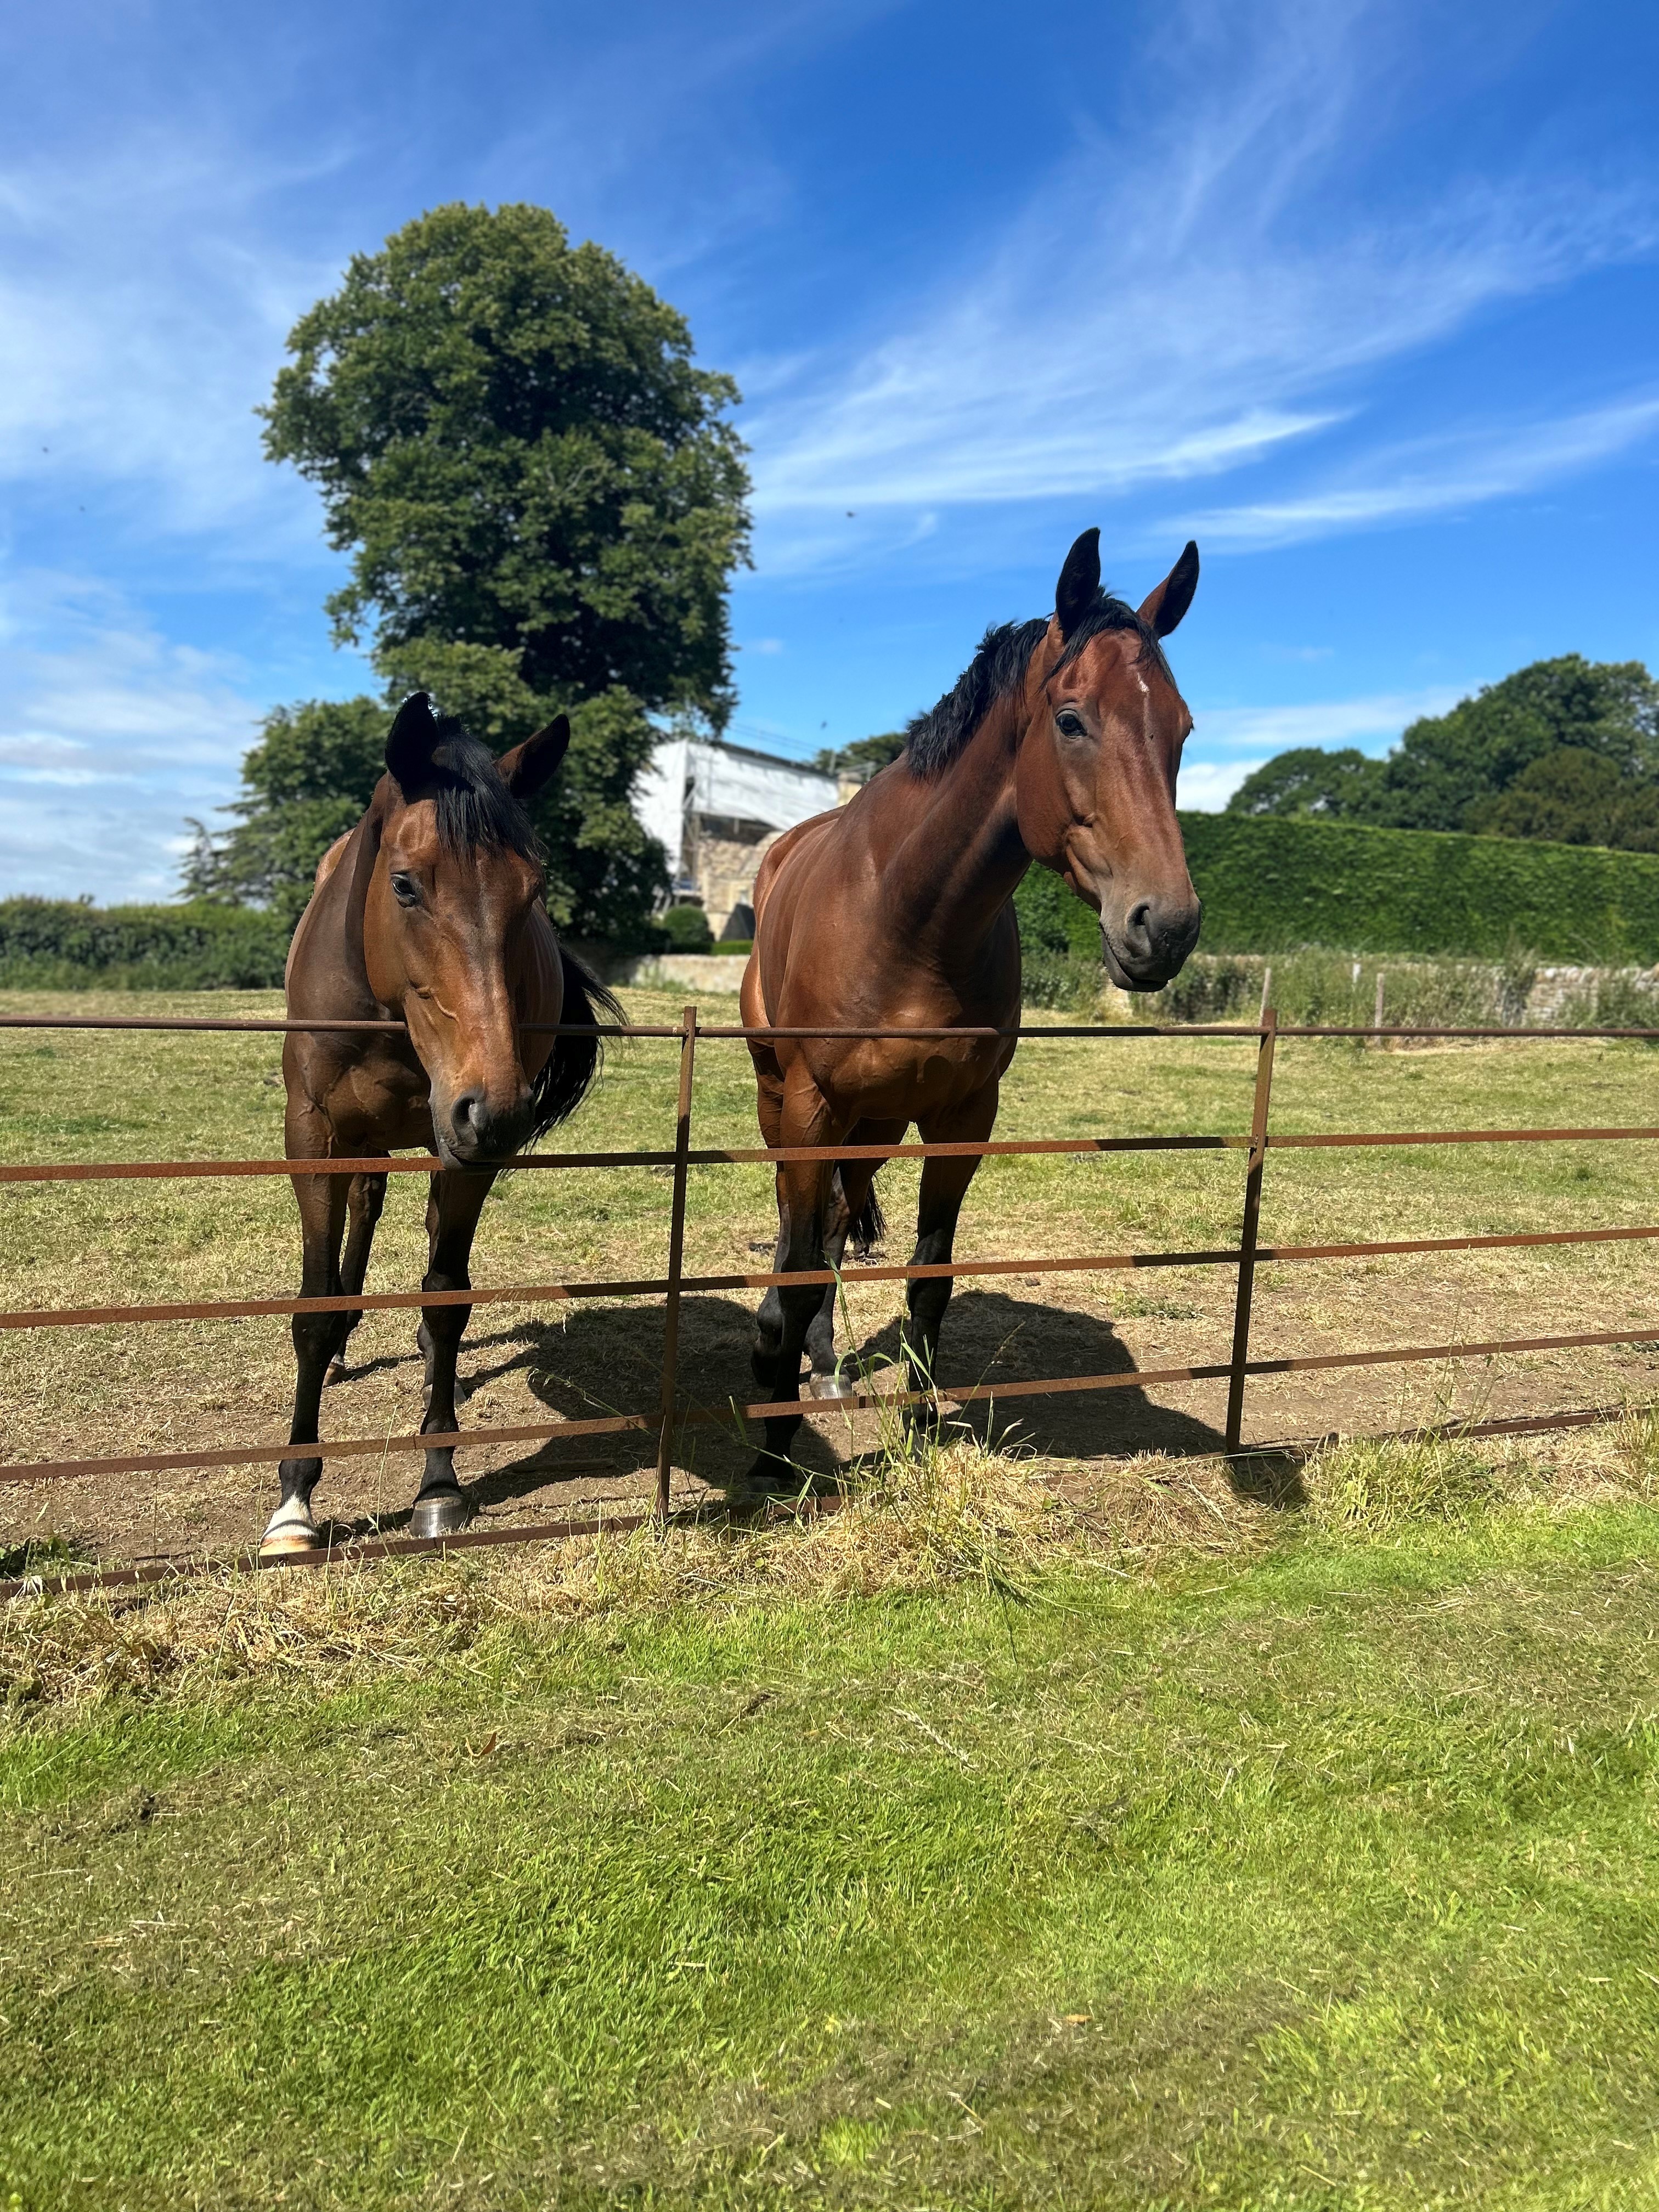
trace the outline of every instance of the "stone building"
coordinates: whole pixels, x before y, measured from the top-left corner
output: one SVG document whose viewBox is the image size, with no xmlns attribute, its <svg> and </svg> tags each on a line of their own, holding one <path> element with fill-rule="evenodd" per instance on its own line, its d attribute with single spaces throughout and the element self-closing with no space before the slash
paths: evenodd
<svg viewBox="0 0 1659 2212">
<path fill-rule="evenodd" d="M 676 738 L 660 744 L 635 788 L 635 810 L 644 825 L 666 849 L 675 902 L 702 905 L 716 940 L 742 939 L 753 934 L 752 885 L 766 847 L 783 830 L 813 815 L 833 809 L 845 795 L 834 777 L 801 763 L 721 741 Z"/>
</svg>

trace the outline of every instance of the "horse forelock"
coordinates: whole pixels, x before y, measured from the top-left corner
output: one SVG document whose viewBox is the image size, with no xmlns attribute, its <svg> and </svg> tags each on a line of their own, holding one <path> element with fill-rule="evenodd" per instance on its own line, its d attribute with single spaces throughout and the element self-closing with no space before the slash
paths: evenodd
<svg viewBox="0 0 1659 2212">
<path fill-rule="evenodd" d="M 541 867 L 545 855 L 526 811 L 503 780 L 495 757 L 457 721 L 446 719 L 433 751 L 429 781 L 414 797 L 432 799 L 440 847 L 453 858 L 479 851 L 510 851 Z"/>
<path fill-rule="evenodd" d="M 914 774 L 929 779 L 952 764 L 993 708 L 1024 687 L 1033 656 L 1049 631 L 1050 617 L 1038 617 L 988 628 L 974 659 L 956 684 L 930 710 L 914 717 L 907 726 L 905 757 Z M 1138 663 L 1149 661 L 1168 678 L 1171 675 L 1157 635 L 1134 608 L 1102 591 L 1066 638 L 1051 674 L 1073 663 L 1093 638 L 1109 630 L 1132 632 L 1139 640 Z"/>
</svg>

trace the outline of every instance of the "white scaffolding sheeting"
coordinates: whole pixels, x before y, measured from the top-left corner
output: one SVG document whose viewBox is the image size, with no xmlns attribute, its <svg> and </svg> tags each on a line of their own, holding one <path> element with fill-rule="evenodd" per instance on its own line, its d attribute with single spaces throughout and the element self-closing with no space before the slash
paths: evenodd
<svg viewBox="0 0 1659 2212">
<path fill-rule="evenodd" d="M 671 738 L 662 741 L 637 781 L 634 805 L 641 824 L 665 846 L 672 874 L 681 873 L 686 844 L 687 815 L 731 817 L 780 830 L 836 806 L 838 795 L 835 777 L 798 763 L 723 743 Z"/>
<path fill-rule="evenodd" d="M 763 823 L 770 830 L 787 829 L 815 814 L 834 809 L 838 800 L 835 778 L 799 764 L 721 743 L 692 745 L 693 809 L 699 813 Z"/>
<path fill-rule="evenodd" d="M 691 791 L 688 757 L 695 748 L 685 739 L 668 739 L 659 744 L 636 781 L 632 807 L 645 830 L 665 846 L 671 875 L 677 878 L 681 872 L 684 842 L 685 817 Z"/>
</svg>

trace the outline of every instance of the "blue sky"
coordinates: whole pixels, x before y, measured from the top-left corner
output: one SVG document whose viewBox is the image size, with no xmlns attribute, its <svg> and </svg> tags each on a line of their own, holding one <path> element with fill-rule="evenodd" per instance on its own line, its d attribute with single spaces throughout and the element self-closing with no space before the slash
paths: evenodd
<svg viewBox="0 0 1659 2212">
<path fill-rule="evenodd" d="M 339 576 L 308 487 L 261 459 L 255 419 L 295 316 L 392 228 L 443 200 L 536 199 L 618 252 L 690 316 L 702 360 L 738 375 L 756 485 L 756 566 L 735 590 L 739 739 L 797 755 L 891 726 L 952 681 L 986 622 L 1043 611 L 1070 538 L 1098 523 L 1109 581 L 1138 599 L 1194 534 L 1205 573 L 1173 659 L 1195 717 L 1182 802 L 1218 805 L 1249 766 L 1291 742 L 1388 746 L 1404 723 L 1535 657 L 1566 651 L 1658 664 L 1659 9 L 1646 3 L 1239 0 L 1039 9 L 963 0 L 538 6 L 294 0 L 279 10 L 16 0 L 0 25 L 8 123 L 0 159 L 0 890 L 150 897 L 171 891 L 184 817 L 224 803 L 259 713 L 273 702 L 368 688 L 364 665 L 331 648 L 320 602 Z"/>
</svg>

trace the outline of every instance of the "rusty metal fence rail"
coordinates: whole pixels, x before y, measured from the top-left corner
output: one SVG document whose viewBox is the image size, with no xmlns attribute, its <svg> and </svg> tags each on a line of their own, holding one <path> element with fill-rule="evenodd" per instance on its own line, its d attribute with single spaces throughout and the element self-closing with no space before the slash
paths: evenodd
<svg viewBox="0 0 1659 2212">
<path fill-rule="evenodd" d="M 842 1413 L 948 1400 L 955 1403 L 1226 1380 L 1225 1452 L 1241 1454 L 1246 1386 L 1253 1376 L 1644 1343 L 1659 1335 L 1659 1320 L 1635 1328 L 1251 1358 L 1249 1338 L 1257 1265 L 1659 1239 L 1659 1224 L 1288 1245 L 1259 1242 L 1264 1170 L 1269 1152 L 1323 1149 L 1659 1140 L 1659 1126 L 1273 1133 L 1271 1115 L 1275 1048 L 1279 1039 L 1659 1041 L 1659 1030 L 1282 1025 L 1268 1007 L 1258 1024 L 1049 1024 L 1024 1029 L 764 1029 L 702 1023 L 689 1005 L 679 1024 L 529 1025 L 544 1031 L 677 1041 L 680 1051 L 673 1147 L 539 1153 L 515 1160 L 514 1171 L 575 1171 L 646 1166 L 671 1171 L 666 1265 L 662 1276 L 492 1285 L 463 1290 L 20 1310 L 0 1313 L 0 1332 L 295 1315 L 647 1297 L 664 1301 L 665 1333 L 657 1407 L 594 1419 L 392 1435 L 0 1463 L 0 1486 L 271 1463 L 293 1456 L 343 1459 L 405 1454 L 445 1445 L 485 1447 L 655 1431 L 656 1491 L 653 1513 L 606 1516 L 602 1526 L 616 1530 L 669 1517 L 674 1443 L 691 1425 L 815 1410 Z M 792 1283 L 827 1286 L 843 1279 L 833 1269 L 686 1273 L 683 1263 L 690 1170 L 702 1166 L 945 1157 L 1083 1156 L 1168 1152 L 1243 1152 L 1246 1159 L 1239 1242 L 1207 1249 L 859 1266 L 860 1283 L 1218 1266 L 1237 1271 L 1231 1355 L 1211 1363 L 917 1390 L 863 1390 L 832 1401 L 763 1401 L 717 1407 L 686 1402 L 678 1372 L 679 1315 L 685 1296 Z M 828 1036 L 945 1039 L 1014 1036 L 1028 1045 L 1063 1040 L 1208 1039 L 1254 1042 L 1257 1060 L 1249 1132 L 777 1148 L 691 1146 L 698 1042 Z M 421 1157 L 0 1164 L 0 1184 L 432 1173 L 441 1163 Z M 361 1537 L 279 1559 L 286 1567 L 593 1534 L 601 1522 L 559 1521 L 471 1528 L 443 1537 Z M 0 1029 L 236 1032 L 402 1031 L 401 1023 L 260 1018 L 0 1015 Z M 204 1565 L 258 1566 L 257 1553 L 228 1560 L 168 1559 L 52 1578 L 28 1577 L 0 1583 L 0 1598 L 31 1589 L 145 1583 Z M 1471 1432 L 1511 1433 L 1585 1425 L 1620 1410 L 1598 1407 L 1478 1424 Z"/>
</svg>

